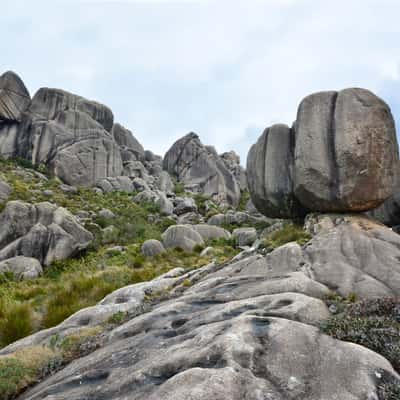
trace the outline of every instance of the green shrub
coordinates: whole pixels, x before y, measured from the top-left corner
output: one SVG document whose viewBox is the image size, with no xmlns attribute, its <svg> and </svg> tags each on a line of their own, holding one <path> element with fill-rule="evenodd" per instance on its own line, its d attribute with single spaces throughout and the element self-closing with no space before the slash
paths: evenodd
<svg viewBox="0 0 400 400">
<path fill-rule="evenodd" d="M 398 382 L 391 382 L 389 383 L 385 383 L 381 384 L 378 388 L 378 394 L 379 400 L 400 400 L 400 383 Z"/>
<path fill-rule="evenodd" d="M 12 358 L 5 358 L 0 360 L 0 392 L 2 400 L 6 400 L 14 398 L 26 385 L 32 381 L 35 375 L 35 371 L 31 368 L 26 367 L 22 362 L 16 359 Z"/>
<path fill-rule="evenodd" d="M 106 321 L 110 324 L 120 325 L 121 324 L 127 319 L 128 314 L 125 312 L 120 311 L 109 317 L 110 318 Z"/>
<path fill-rule="evenodd" d="M 241 196 L 239 201 L 238 210 L 241 211 L 245 211 L 246 209 L 247 202 L 248 202 L 250 198 L 250 194 L 248 190 L 242 190 L 241 192 Z"/>
<path fill-rule="evenodd" d="M 33 312 L 29 304 L 25 303 L 2 303 L 0 313 L 0 345 L 5 346 L 11 343 L 32 333 L 34 329 Z"/>
<path fill-rule="evenodd" d="M 300 245 L 303 245 L 308 242 L 311 238 L 309 234 L 305 232 L 302 226 L 293 224 L 285 224 L 282 229 L 279 230 L 272 233 L 264 239 L 264 245 L 268 250 L 272 250 L 290 242 L 296 242 Z"/>
<path fill-rule="evenodd" d="M 176 182 L 174 186 L 174 191 L 176 195 L 181 196 L 185 194 L 185 190 L 184 185 L 182 182 Z"/>
<path fill-rule="evenodd" d="M 198 209 L 198 212 L 203 215 L 207 214 L 206 213 L 206 203 L 209 198 L 206 196 L 202 194 L 197 194 L 193 196 L 193 198 L 194 200 Z"/>
<path fill-rule="evenodd" d="M 206 247 L 202 246 L 204 245 L 196 244 L 193 249 L 193 252 L 200 254 L 204 249 Z"/>
</svg>

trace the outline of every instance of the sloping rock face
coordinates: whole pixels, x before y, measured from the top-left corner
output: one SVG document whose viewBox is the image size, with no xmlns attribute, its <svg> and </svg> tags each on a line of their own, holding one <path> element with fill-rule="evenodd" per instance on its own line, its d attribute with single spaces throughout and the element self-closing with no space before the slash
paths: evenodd
<svg viewBox="0 0 400 400">
<path fill-rule="evenodd" d="M 107 312 L 137 308 L 152 286 L 153 290 L 167 289 L 171 296 L 106 334 L 102 348 L 74 362 L 21 396 L 21 400 L 132 399 L 228 399 L 239 400 L 280 399 L 340 400 L 378 399 L 377 390 L 383 375 L 400 383 L 400 378 L 386 359 L 361 346 L 336 340 L 320 333 L 317 325 L 331 315 L 322 299 L 335 287 L 343 297 L 353 293 L 362 298 L 400 294 L 400 267 L 398 261 L 400 254 L 400 237 L 388 229 L 365 218 L 337 215 L 328 217 L 315 216 L 308 220 L 308 228 L 317 234 L 303 249 L 295 242 L 282 246 L 266 256 L 254 255 L 220 266 L 212 264 L 192 272 L 172 271 L 169 275 L 154 281 L 130 286 L 108 296 L 97 306 L 80 311 L 58 327 L 35 334 L 3 349 L 0 354 L 9 354 L 26 346 L 44 343 L 53 335 L 96 324 L 108 317 Z M 182 292 L 185 283 L 188 279 L 193 285 Z"/>
<path fill-rule="evenodd" d="M 298 217 L 298 203 L 306 210 L 322 212 L 357 212 L 369 210 L 378 206 L 393 193 L 396 181 L 396 171 L 398 164 L 398 147 L 393 118 L 390 110 L 386 103 L 372 93 L 364 89 L 353 88 L 335 92 L 321 92 L 310 95 L 301 102 L 293 131 L 282 125 L 270 127 L 250 150 L 248 158 L 248 173 L 249 187 L 254 205 L 267 216 Z"/>
<path fill-rule="evenodd" d="M 232 173 L 226 166 L 224 162 L 217 154 L 215 150 L 203 145 L 198 136 L 194 133 L 190 133 L 175 142 L 165 155 L 163 163 L 163 168 L 183 183 L 188 190 L 206 195 L 219 202 L 225 202 L 236 207 L 240 198 L 240 189 L 235 177 Z"/>
<path fill-rule="evenodd" d="M 92 234 L 82 227 L 78 222 L 74 216 L 65 209 L 50 203 L 45 202 L 36 204 L 31 204 L 20 201 L 9 201 L 0 216 L 0 261 L 12 258 L 16 256 L 23 256 L 37 259 L 42 264 L 46 266 L 57 260 L 63 260 L 86 248 L 93 239 Z"/>
</svg>

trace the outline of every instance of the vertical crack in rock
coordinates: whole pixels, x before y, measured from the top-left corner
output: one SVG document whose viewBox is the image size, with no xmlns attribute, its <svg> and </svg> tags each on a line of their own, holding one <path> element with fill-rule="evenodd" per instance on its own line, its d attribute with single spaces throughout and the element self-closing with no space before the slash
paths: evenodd
<svg viewBox="0 0 400 400">
<path fill-rule="evenodd" d="M 337 160 L 336 147 L 335 116 L 338 94 L 339 93 L 335 92 L 332 97 L 330 107 L 330 114 L 328 130 L 328 151 L 329 157 L 330 179 L 329 185 L 330 193 L 330 201 L 335 201 L 340 198 L 339 177 L 339 173 Z"/>
</svg>

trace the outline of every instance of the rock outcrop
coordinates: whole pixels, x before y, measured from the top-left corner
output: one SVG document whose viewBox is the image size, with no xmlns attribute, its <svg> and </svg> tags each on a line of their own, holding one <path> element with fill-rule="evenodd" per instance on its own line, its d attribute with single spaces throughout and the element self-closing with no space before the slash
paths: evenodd
<svg viewBox="0 0 400 400">
<path fill-rule="evenodd" d="M 393 119 L 389 107 L 379 98 L 365 89 L 352 88 L 336 92 L 322 92 L 313 94 L 305 98 L 300 105 L 293 130 L 283 125 L 276 125 L 266 130 L 257 143 L 251 148 L 248 158 L 248 173 L 249 187 L 254 205 L 267 216 L 295 217 L 304 214 L 304 210 L 328 212 L 358 212 L 373 209 L 385 201 L 394 192 L 398 159 L 398 147 Z M 303 208 L 299 214 L 299 202 Z"/>
<path fill-rule="evenodd" d="M 164 169 L 177 178 L 178 181 L 183 183 L 187 190 L 203 194 L 220 203 L 223 202 L 237 207 L 240 197 L 240 189 L 236 179 L 230 170 L 226 167 L 225 163 L 218 155 L 215 150 L 203 145 L 198 136 L 194 133 L 190 133 L 175 142 L 165 155 L 163 163 Z"/>
<path fill-rule="evenodd" d="M 0 123 L 4 123 L 4 121 L 21 121 L 22 113 L 26 110 L 30 103 L 30 94 L 19 76 L 12 72 L 8 71 L 0 76 Z"/>
<path fill-rule="evenodd" d="M 133 285 L 119 290 L 105 298 L 99 305 L 80 311 L 58 326 L 21 340 L 1 350 L 0 354 L 10 354 L 25 347 L 46 344 L 54 334 L 60 335 L 100 323 L 113 311 L 131 310 L 135 316 L 106 334 L 101 348 L 69 365 L 21 395 L 21 400 L 76 400 L 84 398 L 137 399 L 208 399 L 257 400 L 261 398 L 327 400 L 379 399 L 377 392 L 383 377 L 400 383 L 400 377 L 385 358 L 361 346 L 334 339 L 321 333 L 317 326 L 331 314 L 323 300 L 335 287 L 343 297 L 353 293 L 361 298 L 400 294 L 400 267 L 398 261 L 400 254 L 400 236 L 366 218 L 337 216 L 316 216 L 308 220 L 308 228 L 317 235 L 303 248 L 295 243 L 284 245 L 266 256 L 254 255 L 220 266 L 212 264 L 191 272 L 175 271 L 154 281 Z M 161 290 L 169 292 L 172 297 L 154 305 L 151 310 L 140 308 L 146 293 L 155 293 Z"/>
<path fill-rule="evenodd" d="M 82 227 L 74 216 L 65 209 L 50 203 L 45 202 L 36 204 L 31 204 L 20 201 L 9 201 L 0 216 L 0 261 L 6 260 L 17 256 L 21 256 L 35 258 L 42 264 L 46 266 L 57 260 L 62 260 L 72 256 L 85 248 L 89 245 L 93 238 L 92 234 Z"/>
<path fill-rule="evenodd" d="M 173 184 L 168 174 L 162 170 L 162 160 L 150 152 L 146 153 L 143 147 L 129 130 L 114 121 L 113 113 L 107 106 L 59 89 L 45 88 L 39 89 L 32 99 L 20 78 L 12 72 L 7 72 L 0 77 L 0 156 L 6 158 L 20 157 L 37 166 L 42 164 L 47 166 L 66 184 L 78 186 L 93 186 L 106 179 L 124 176 L 133 179 L 139 176 L 155 188 L 165 191 L 173 190 Z M 114 185 L 107 185 L 106 191 L 114 190 Z M 117 183 L 115 190 L 121 190 Z M 121 189 L 125 190 L 127 186 L 123 185 Z"/>
<path fill-rule="evenodd" d="M 235 177 L 241 191 L 247 190 L 247 178 L 245 169 L 241 166 L 240 161 L 240 157 L 237 153 L 233 151 L 229 151 L 221 154 L 220 157 L 224 162 L 226 166 L 231 172 Z"/>
</svg>

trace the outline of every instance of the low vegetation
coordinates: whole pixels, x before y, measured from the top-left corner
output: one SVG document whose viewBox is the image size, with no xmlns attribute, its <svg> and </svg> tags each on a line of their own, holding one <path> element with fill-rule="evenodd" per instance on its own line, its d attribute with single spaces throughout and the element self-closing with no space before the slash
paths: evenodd
<svg viewBox="0 0 400 400">
<path fill-rule="evenodd" d="M 111 292 L 126 285 L 149 280 L 176 267 L 196 268 L 209 262 L 211 257 L 200 257 L 200 252 L 186 252 L 177 250 L 170 250 L 155 257 L 146 259 L 140 252 L 141 244 L 148 239 L 160 239 L 163 231 L 169 226 L 176 223 L 170 218 L 158 216 L 159 208 L 152 203 L 137 205 L 132 200 L 133 194 L 115 192 L 102 195 L 90 189 L 78 189 L 77 193 L 66 193 L 60 189 L 60 181 L 49 174 L 45 168 L 35 168 L 28 163 L 17 160 L 0 160 L 0 178 L 9 183 L 14 189 L 9 200 L 19 200 L 31 202 L 49 201 L 66 208 L 73 213 L 84 211 L 96 217 L 89 218 L 85 226 L 94 234 L 95 239 L 87 251 L 76 258 L 58 262 L 45 269 L 44 275 L 36 280 L 18 282 L 11 273 L 0 274 L 0 348 L 40 329 L 55 326 L 80 309 L 95 304 Z M 234 252 L 224 244 L 220 244 L 214 256 L 223 263 Z M 99 217 L 98 212 L 104 208 L 112 211 L 114 217 L 109 218 Z M 123 250 L 109 250 L 113 245 L 126 246 Z M 50 191 L 51 195 L 45 195 L 44 191 Z"/>
<path fill-rule="evenodd" d="M 99 326 L 91 328 L 85 328 L 74 334 L 63 338 L 53 335 L 48 346 L 31 346 L 15 352 L 10 355 L 0 356 L 0 391 L 2 400 L 9 400 L 14 399 L 24 390 L 28 387 L 38 382 L 44 377 L 55 372 L 74 359 L 85 355 L 99 347 L 100 334 L 102 330 Z"/>
<path fill-rule="evenodd" d="M 265 237 L 263 244 L 266 249 L 270 251 L 283 245 L 290 242 L 296 242 L 300 245 L 303 245 L 309 241 L 311 237 L 308 233 L 304 231 L 303 226 L 291 223 L 285 223 L 281 229 L 274 231 Z"/>
<path fill-rule="evenodd" d="M 382 298 L 371 300 L 356 301 L 354 297 L 350 299 L 341 299 L 337 297 L 327 300 L 331 307 L 334 305 L 337 315 L 321 324 L 321 330 L 325 333 L 338 339 L 355 343 L 362 345 L 380 354 L 390 361 L 395 369 L 400 372 L 400 298 Z M 397 393 L 399 393 L 400 388 L 397 386 Z M 392 399 L 392 397 L 385 397 L 385 399 Z"/>
</svg>

